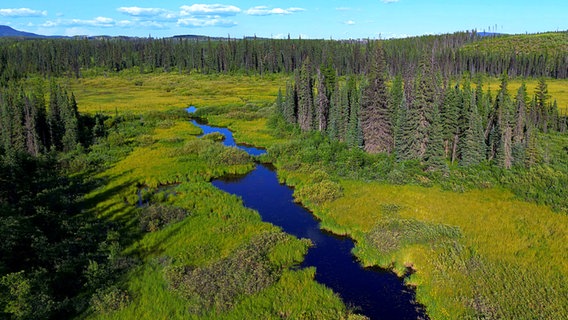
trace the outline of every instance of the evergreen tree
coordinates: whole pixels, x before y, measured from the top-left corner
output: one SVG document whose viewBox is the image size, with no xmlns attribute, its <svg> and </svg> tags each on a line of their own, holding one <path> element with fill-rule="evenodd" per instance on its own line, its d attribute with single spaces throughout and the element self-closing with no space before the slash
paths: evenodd
<svg viewBox="0 0 568 320">
<path fill-rule="evenodd" d="M 49 127 L 51 147 L 55 147 L 57 150 L 61 150 L 62 146 L 62 138 L 64 134 L 65 129 L 61 117 L 60 103 L 64 100 L 61 97 L 61 91 L 59 87 L 52 83 L 50 87 L 49 107 L 48 112 L 47 118 Z"/>
<path fill-rule="evenodd" d="M 298 123 L 300 127 L 303 131 L 308 131 L 312 130 L 314 122 L 313 91 L 313 84 L 311 72 L 311 67 L 309 58 L 306 58 L 299 73 L 299 83 L 297 83 L 298 89 Z"/>
<path fill-rule="evenodd" d="M 28 153 L 33 156 L 38 156 L 40 152 L 41 145 L 38 133 L 37 114 L 37 110 L 28 97 L 25 97 L 25 101 L 24 118 L 25 116 L 24 124 L 26 135 L 26 148 Z"/>
<path fill-rule="evenodd" d="M 538 128 L 542 131 L 546 133 L 548 130 L 548 110 L 547 106 L 548 100 L 550 96 L 548 92 L 548 87 L 544 78 L 542 76 L 538 81 L 537 86 L 535 90 L 535 101 L 536 103 L 534 113 L 535 117 L 534 121 Z"/>
<path fill-rule="evenodd" d="M 341 105 L 339 84 L 335 82 L 335 88 L 331 95 L 330 104 L 330 109 L 328 129 L 327 131 L 328 135 L 331 139 L 336 139 L 340 140 L 340 127 L 341 121 L 340 117 L 341 113 Z"/>
<path fill-rule="evenodd" d="M 432 72 L 432 65 L 430 59 L 426 58 L 421 61 L 420 72 L 416 79 L 416 84 L 411 107 L 409 108 L 408 119 L 415 129 L 413 143 L 411 146 L 411 153 L 413 158 L 424 160 L 427 150 L 431 121 L 435 103 L 435 79 Z"/>
<path fill-rule="evenodd" d="M 389 99 L 389 106 L 390 120 L 393 126 L 393 137 L 394 135 L 394 128 L 398 122 L 398 110 L 402 102 L 403 96 L 403 89 L 404 91 L 402 77 L 399 73 L 392 81 L 392 82 L 389 94 L 390 98 Z"/>
<path fill-rule="evenodd" d="M 430 118 L 428 120 L 430 124 L 428 128 L 428 143 L 425 158 L 425 162 L 428 170 L 433 171 L 438 171 L 447 172 L 448 168 L 445 160 L 444 143 L 442 136 L 443 130 L 438 106 L 434 104 L 432 112 L 429 114 Z"/>
<path fill-rule="evenodd" d="M 531 167 L 538 163 L 540 159 L 538 149 L 537 133 L 537 129 L 535 125 L 529 122 L 526 129 L 525 136 L 526 145 L 524 163 L 526 167 Z"/>
<path fill-rule="evenodd" d="M 459 104 L 461 100 L 461 91 L 459 85 L 446 89 L 443 101 L 441 107 L 442 136 L 444 143 L 445 156 L 450 159 L 453 164 L 457 159 L 457 143 L 458 145 L 460 131 L 459 130 Z"/>
<path fill-rule="evenodd" d="M 322 73 L 318 68 L 317 72 L 317 76 L 318 88 L 316 103 L 317 107 L 316 109 L 316 113 L 317 131 L 325 132 L 327 128 L 329 113 L 330 103 L 327 91 L 326 82 Z"/>
<path fill-rule="evenodd" d="M 289 123 L 296 123 L 297 119 L 297 92 L 294 85 L 290 82 L 287 82 L 286 89 L 286 98 L 284 102 L 283 109 L 283 116 L 285 120 Z"/>
<path fill-rule="evenodd" d="M 515 100 L 515 104 L 516 108 L 515 112 L 513 134 L 512 142 L 513 144 L 513 153 L 514 163 L 524 164 L 526 145 L 525 139 L 526 135 L 527 110 L 526 106 L 527 102 L 527 95 L 526 86 L 524 81 L 521 86 L 518 90 Z"/>
<path fill-rule="evenodd" d="M 59 96 L 59 106 L 61 114 L 60 118 L 63 122 L 63 127 L 64 133 L 61 139 L 62 150 L 67 152 L 75 149 L 78 143 L 79 139 L 79 134 L 77 109 L 76 102 L 73 95 L 69 97 L 66 92 L 62 92 Z"/>
<path fill-rule="evenodd" d="M 486 148 L 481 117 L 477 109 L 477 105 L 474 104 L 469 112 L 468 121 L 468 127 L 467 127 L 464 135 L 464 139 L 460 164 L 464 166 L 475 165 L 481 163 L 485 158 L 485 152 Z"/>
<path fill-rule="evenodd" d="M 397 161 L 402 161 L 411 159 L 411 142 L 413 138 L 413 128 L 411 124 L 408 120 L 408 105 L 406 95 L 404 89 L 402 92 L 402 98 L 399 106 L 397 110 L 397 122 L 395 128 L 395 133 L 394 144 L 395 152 Z"/>
<path fill-rule="evenodd" d="M 363 91 L 361 99 L 361 124 L 365 150 L 370 153 L 384 152 L 390 153 L 394 147 L 393 138 L 393 133 L 391 119 L 391 113 L 389 109 L 388 94 L 386 83 L 386 65 L 383 50 L 381 46 L 377 45 L 372 50 L 369 69 L 368 82 Z"/>
<path fill-rule="evenodd" d="M 498 144 L 493 146 L 496 160 L 498 165 L 507 169 L 511 168 L 513 161 L 512 146 L 513 130 L 512 126 L 513 118 L 512 103 L 509 95 L 507 86 L 508 84 L 508 77 L 506 73 L 502 77 L 500 88 L 495 104 L 496 121 L 495 124 L 495 131 L 498 135 L 498 139 L 493 142 Z"/>
<path fill-rule="evenodd" d="M 351 77 L 348 81 L 347 86 L 347 90 L 348 112 L 346 133 L 345 140 L 347 144 L 351 147 L 355 147 L 362 146 L 363 142 L 363 137 L 361 128 L 360 115 L 360 98 L 361 94 L 357 85 L 354 77 Z"/>
</svg>

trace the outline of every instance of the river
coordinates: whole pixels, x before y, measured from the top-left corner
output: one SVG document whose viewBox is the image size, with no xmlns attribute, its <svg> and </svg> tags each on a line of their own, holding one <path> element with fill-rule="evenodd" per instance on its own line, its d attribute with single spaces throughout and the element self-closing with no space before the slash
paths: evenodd
<svg viewBox="0 0 568 320">
<path fill-rule="evenodd" d="M 259 212 L 263 220 L 278 226 L 284 231 L 297 237 L 310 239 L 314 245 L 309 251 L 300 267 L 316 267 L 315 279 L 338 293 L 346 305 L 353 307 L 357 312 L 373 319 L 414 319 L 427 318 L 422 306 L 416 303 L 414 291 L 404 285 L 403 281 L 390 271 L 377 268 L 363 268 L 351 253 L 354 243 L 350 238 L 337 236 L 320 229 L 317 219 L 307 210 L 293 201 L 293 189 L 279 183 L 274 169 L 264 164 L 257 164 L 256 169 L 241 177 L 220 179 L 212 181 L 213 185 L 222 190 L 242 198 L 244 205 Z M 228 146 L 235 146 L 255 155 L 264 154 L 266 150 L 237 145 L 230 131 L 225 128 L 217 128 L 192 120 L 194 124 L 198 126 L 206 133 L 219 132 L 225 135 L 224 144 Z M 190 113 L 196 109 L 188 109 Z"/>
</svg>

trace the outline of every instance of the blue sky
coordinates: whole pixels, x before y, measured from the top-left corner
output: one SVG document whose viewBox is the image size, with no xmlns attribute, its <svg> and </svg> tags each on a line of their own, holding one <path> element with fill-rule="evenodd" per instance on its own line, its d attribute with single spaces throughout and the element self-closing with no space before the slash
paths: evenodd
<svg viewBox="0 0 568 320">
<path fill-rule="evenodd" d="M 262 37 L 323 38 L 328 39 L 385 38 L 447 33 L 466 30 L 491 31 L 506 33 L 528 33 L 562 30 L 568 30 L 568 0 L 470 0 L 466 1 L 416 0 L 322 0 L 294 1 L 290 0 L 272 1 L 263 0 L 243 1 L 219 0 L 209 1 L 201 0 L 193 1 L 119 0 L 76 1 L 62 0 L 0 0 L 0 24 L 7 25 L 19 30 L 48 35 L 119 35 L 165 37 L 181 34 L 240 37 L 256 35 Z"/>
</svg>

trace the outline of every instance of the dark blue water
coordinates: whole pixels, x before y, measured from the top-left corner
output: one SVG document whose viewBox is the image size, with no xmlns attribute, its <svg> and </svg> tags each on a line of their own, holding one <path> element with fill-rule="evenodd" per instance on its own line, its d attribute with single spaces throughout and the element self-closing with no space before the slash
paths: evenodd
<svg viewBox="0 0 568 320">
<path fill-rule="evenodd" d="M 242 177 L 213 180 L 213 185 L 222 190 L 242 198 L 245 206 L 257 210 L 264 221 L 269 222 L 280 227 L 286 232 L 300 238 L 310 238 L 314 245 L 309 251 L 300 267 L 316 267 L 316 281 L 327 286 L 340 295 L 345 303 L 371 319 L 414 319 L 427 318 L 422 307 L 415 303 L 414 292 L 404 285 L 401 279 L 397 277 L 394 273 L 376 268 L 364 268 L 356 261 L 351 253 L 354 243 L 350 238 L 336 236 L 320 229 L 319 224 L 311 213 L 301 206 L 293 202 L 293 189 L 279 183 L 275 171 L 265 165 L 258 164 L 255 170 Z M 217 128 L 215 132 L 222 132 L 227 129 Z M 216 128 L 207 126 L 207 130 Z M 201 127 L 205 130 L 202 125 L 195 123 Z"/>
<path fill-rule="evenodd" d="M 226 138 L 222 141 L 224 145 L 238 148 L 245 151 L 251 155 L 256 156 L 266 153 L 266 150 L 258 148 L 237 144 L 234 138 L 232 133 L 229 129 L 225 128 L 217 127 L 210 126 L 203 122 L 192 118 L 191 123 L 201 128 L 204 135 L 212 133 L 217 132 L 221 133 Z M 190 113 L 194 113 L 197 109 L 193 106 L 186 109 Z"/>
</svg>

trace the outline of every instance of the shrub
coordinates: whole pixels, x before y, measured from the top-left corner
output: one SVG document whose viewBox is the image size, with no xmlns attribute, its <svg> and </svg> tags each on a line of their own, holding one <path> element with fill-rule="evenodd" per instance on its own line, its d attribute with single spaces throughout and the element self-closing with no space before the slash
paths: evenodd
<svg viewBox="0 0 568 320">
<path fill-rule="evenodd" d="M 187 211 L 177 207 L 169 206 L 158 204 L 154 204 L 149 206 L 145 207 L 140 210 L 140 228 L 144 231 L 153 232 L 159 230 L 168 225 L 174 223 L 179 222 L 191 214 Z"/>
<path fill-rule="evenodd" d="M 250 295 L 258 292 L 278 281 L 282 272 L 281 267 L 274 265 L 268 257 L 272 248 L 286 239 L 287 235 L 281 232 L 272 232 L 263 234 L 254 238 L 246 245 L 237 250 L 230 256 L 207 266 L 197 268 L 190 266 L 170 266 L 165 269 L 165 274 L 171 288 L 190 302 L 190 309 L 194 312 L 207 309 L 213 309 L 219 312 L 226 311 L 236 304 L 243 295 Z"/>
<path fill-rule="evenodd" d="M 202 139 L 205 139 L 217 142 L 223 141 L 225 138 L 226 137 L 222 134 L 218 132 L 215 132 L 207 134 L 203 136 L 202 135 Z"/>
<path fill-rule="evenodd" d="M 127 306 L 130 302 L 131 298 L 127 291 L 114 286 L 111 287 L 97 290 L 97 292 L 92 296 L 91 301 L 91 306 L 96 313 L 106 314 L 115 311 L 119 310 Z"/>
<path fill-rule="evenodd" d="M 319 182 L 312 184 L 305 185 L 299 188 L 294 192 L 294 196 L 302 201 L 306 201 L 318 204 L 335 200 L 343 195 L 342 189 L 340 184 L 336 182 L 329 180 L 324 180 Z"/>
<path fill-rule="evenodd" d="M 416 244 L 427 244 L 435 241 L 438 242 L 444 239 L 454 239 L 460 237 L 460 231 L 458 227 L 449 226 L 440 224 L 434 224 L 411 219 L 398 219 L 394 218 L 379 221 L 375 227 L 367 234 L 367 239 L 383 254 L 391 253 L 405 246 Z"/>
</svg>

